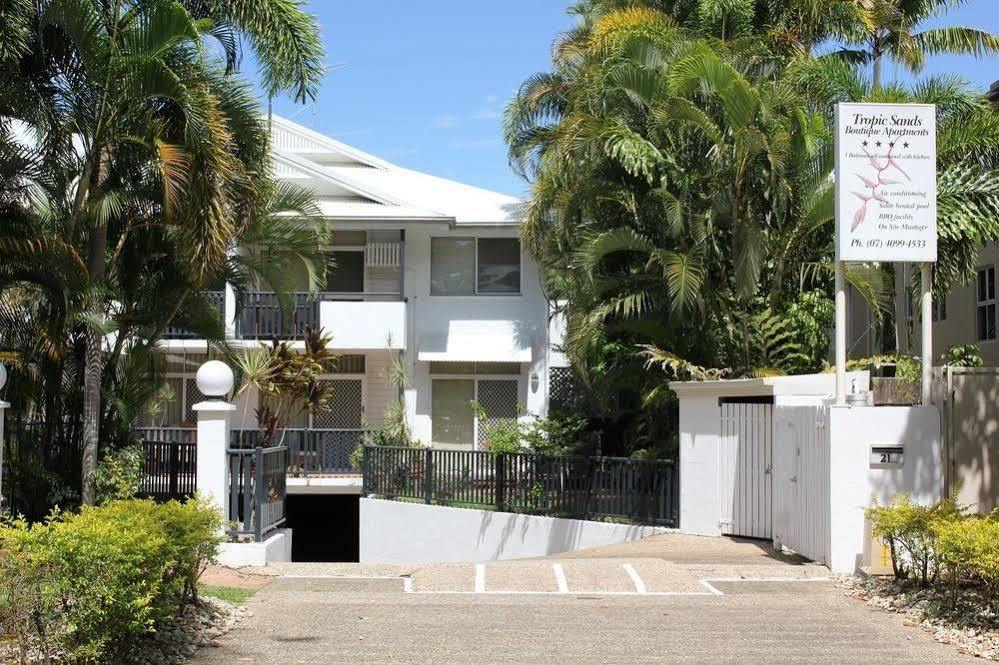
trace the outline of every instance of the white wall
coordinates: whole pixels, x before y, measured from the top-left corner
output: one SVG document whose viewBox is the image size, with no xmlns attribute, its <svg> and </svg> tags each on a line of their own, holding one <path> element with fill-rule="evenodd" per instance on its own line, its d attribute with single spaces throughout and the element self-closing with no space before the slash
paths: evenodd
<svg viewBox="0 0 999 665">
<path fill-rule="evenodd" d="M 376 499 L 360 498 L 360 563 L 401 563 L 479 561 L 534 557 L 635 540 L 668 530 L 658 527 L 617 524 L 448 507 Z"/>
<path fill-rule="evenodd" d="M 521 364 L 519 394 L 524 408 L 531 414 L 545 415 L 547 387 L 548 327 L 548 307 L 541 290 L 537 265 L 523 247 L 521 255 L 521 294 L 490 296 L 430 296 L 430 250 L 432 237 L 517 237 L 517 229 L 458 228 L 447 231 L 409 225 L 406 232 L 405 269 L 405 293 L 408 308 L 407 339 L 405 355 L 411 385 L 406 391 L 407 411 L 415 438 L 429 443 L 431 439 L 431 379 L 428 364 L 417 359 L 420 348 L 447 337 L 450 321 L 496 321 L 510 323 L 522 348 L 531 348 L 531 362 Z M 530 391 L 530 377 L 534 372 L 538 375 L 538 391 Z"/>
<path fill-rule="evenodd" d="M 680 466 L 680 529 L 706 535 L 720 535 L 720 521 L 721 511 L 719 485 L 720 419 L 721 415 L 717 395 L 682 397 L 679 420 L 680 434 L 679 440 Z"/>
<path fill-rule="evenodd" d="M 406 302 L 367 302 L 325 301 L 320 303 L 320 324 L 325 332 L 332 335 L 331 348 L 339 350 L 344 349 L 373 349 L 388 348 L 390 340 L 392 348 L 403 348 L 406 340 L 405 334 Z"/>
<path fill-rule="evenodd" d="M 229 567 L 262 566 L 274 562 L 290 562 L 292 549 L 292 529 L 278 529 L 262 542 L 236 543 L 223 543 L 220 548 L 218 564 Z"/>
<path fill-rule="evenodd" d="M 852 572 L 862 564 L 865 541 L 864 509 L 872 505 L 890 503 L 898 493 L 907 493 L 918 503 L 933 503 L 941 497 L 943 482 L 940 419 L 938 408 L 930 407 L 835 407 L 829 408 L 830 468 L 830 482 L 831 504 L 828 566 L 835 572 Z M 879 468 L 870 461 L 871 445 L 903 444 L 904 448 L 904 462 L 901 468 Z"/>
</svg>

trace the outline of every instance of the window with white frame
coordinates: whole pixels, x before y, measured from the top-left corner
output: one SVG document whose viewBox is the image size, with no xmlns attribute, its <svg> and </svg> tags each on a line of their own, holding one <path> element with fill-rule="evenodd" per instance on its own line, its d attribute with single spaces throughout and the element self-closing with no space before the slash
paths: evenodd
<svg viewBox="0 0 999 665">
<path fill-rule="evenodd" d="M 514 294 L 519 294 L 521 289 L 521 260 L 520 241 L 516 238 L 439 238 L 431 238 L 431 295 L 440 296 Z"/>
<path fill-rule="evenodd" d="M 431 363 L 431 414 L 432 426 L 431 439 L 435 446 L 487 449 L 491 433 L 514 424 L 518 415 L 519 365 L 515 363 Z"/>
<path fill-rule="evenodd" d="M 996 309 L 995 286 L 995 266 L 989 266 L 979 270 L 977 274 L 976 287 L 976 312 L 977 340 L 983 341 L 996 339 Z"/>
</svg>

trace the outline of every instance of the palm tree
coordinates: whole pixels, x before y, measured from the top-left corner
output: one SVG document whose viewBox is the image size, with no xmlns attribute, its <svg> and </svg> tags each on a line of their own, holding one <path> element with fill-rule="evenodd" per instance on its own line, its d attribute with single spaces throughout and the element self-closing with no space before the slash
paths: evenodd
<svg viewBox="0 0 999 665">
<path fill-rule="evenodd" d="M 858 0 L 867 19 L 855 24 L 847 34 L 847 41 L 854 46 L 854 50 L 844 49 L 841 53 L 872 65 L 873 83 L 875 88 L 882 86 L 884 58 L 888 57 L 902 65 L 913 74 L 918 74 L 924 67 L 927 55 L 946 54 L 966 54 L 978 57 L 999 52 L 999 37 L 986 31 L 968 27 L 945 27 L 918 31 L 920 24 L 933 17 L 942 15 L 960 5 L 965 4 L 965 0 Z"/>
<path fill-rule="evenodd" d="M 290 89 L 301 99 L 314 95 L 322 67 L 322 52 L 314 22 L 296 4 L 280 0 L 181 3 L 170 0 L 52 0 L 22 7 L 34 32 L 10 48 L 0 78 L 15 91 L 9 108 L 0 108 L 0 117 L 20 119 L 37 134 L 36 156 L 47 173 L 64 168 L 68 197 L 54 192 L 63 221 L 60 236 L 80 249 L 86 272 L 84 331 L 82 499 L 86 504 L 93 500 L 92 472 L 96 464 L 102 409 L 101 384 L 111 368 L 103 351 L 106 337 L 120 323 L 146 322 L 152 339 L 170 320 L 141 321 L 123 306 L 109 323 L 114 292 L 149 295 L 150 281 L 175 287 L 176 302 L 160 311 L 173 315 L 193 292 L 230 266 L 233 240 L 255 228 L 267 190 L 267 131 L 257 116 L 253 96 L 233 73 L 239 58 L 240 39 L 246 38 L 261 63 L 268 92 Z M 120 330 L 109 358 L 116 359 L 130 342 Z M 222 46 L 225 62 L 219 62 L 205 48 L 209 38 Z M 128 266 L 141 266 L 139 271 L 122 270 Z"/>
</svg>

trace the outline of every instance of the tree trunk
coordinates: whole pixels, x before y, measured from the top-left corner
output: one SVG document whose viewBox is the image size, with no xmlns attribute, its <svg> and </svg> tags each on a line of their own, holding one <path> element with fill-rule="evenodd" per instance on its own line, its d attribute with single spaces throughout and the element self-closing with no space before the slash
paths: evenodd
<svg viewBox="0 0 999 665">
<path fill-rule="evenodd" d="M 97 464 L 101 415 L 101 389 L 103 373 L 102 351 L 103 333 L 90 325 L 86 331 L 83 416 L 83 443 L 81 467 L 81 500 L 84 505 L 92 505 L 96 499 L 93 477 Z M 103 282 L 106 268 L 107 226 L 90 221 L 87 264 L 91 287 L 98 286 Z M 102 298 L 91 294 L 87 309 L 90 315 L 96 319 L 104 314 Z M 100 150 L 92 184 L 100 182 L 106 155 Z"/>
</svg>

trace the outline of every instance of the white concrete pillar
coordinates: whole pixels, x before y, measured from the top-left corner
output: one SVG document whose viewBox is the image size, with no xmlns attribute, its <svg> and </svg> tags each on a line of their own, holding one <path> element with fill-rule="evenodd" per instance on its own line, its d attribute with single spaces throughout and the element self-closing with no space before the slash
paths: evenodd
<svg viewBox="0 0 999 665">
<path fill-rule="evenodd" d="M 932 332 L 932 263 L 924 262 L 921 266 L 921 292 L 920 301 L 921 323 L 921 402 L 923 406 L 932 406 L 932 369 L 933 355 Z"/>
<path fill-rule="evenodd" d="M 236 301 L 233 287 L 230 283 L 226 282 L 224 289 L 223 317 L 225 324 L 225 334 L 227 338 L 231 339 L 236 337 Z"/>
<path fill-rule="evenodd" d="M 11 405 L 7 402 L 0 399 L 0 514 L 2 514 L 5 503 L 4 498 L 2 480 L 3 482 L 4 454 L 5 442 L 4 435 L 4 429 L 5 411 Z M 3 383 L 0 383 L 1 388 Z"/>
<path fill-rule="evenodd" d="M 199 368 L 196 377 L 198 388 L 209 399 L 192 406 L 197 415 L 197 491 L 218 509 L 224 520 L 228 518 L 228 448 L 232 413 L 238 408 L 226 399 L 233 388 L 234 379 L 231 369 L 221 361 L 208 361 Z"/>
<path fill-rule="evenodd" d="M 4 423 L 6 410 L 11 405 L 7 402 L 0 399 L 0 514 L 4 505 L 2 480 L 3 482 L 3 467 L 5 443 L 4 432 Z M 3 363 L 0 363 L 0 390 L 4 387 L 7 377 L 7 372 Z"/>
<path fill-rule="evenodd" d="M 847 323 L 845 264 L 841 261 L 835 261 L 835 363 L 836 377 L 835 381 L 836 395 L 836 405 L 846 405 L 846 375 L 845 371 L 847 351 L 846 327 Z"/>
</svg>

